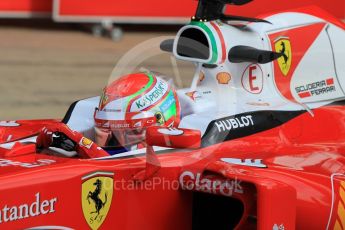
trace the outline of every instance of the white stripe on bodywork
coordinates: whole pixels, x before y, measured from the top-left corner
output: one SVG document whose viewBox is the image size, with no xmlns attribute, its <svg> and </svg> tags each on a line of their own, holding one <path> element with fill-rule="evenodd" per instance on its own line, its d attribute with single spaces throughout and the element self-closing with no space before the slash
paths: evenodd
<svg viewBox="0 0 345 230">
<path fill-rule="evenodd" d="M 329 229 L 331 220 L 332 219 L 334 204 L 335 197 L 334 184 L 334 177 L 338 176 L 343 177 L 345 177 L 345 174 L 337 173 L 333 173 L 331 176 L 331 187 L 332 195 L 331 208 L 329 217 L 326 229 L 327 230 Z"/>
<path fill-rule="evenodd" d="M 24 230 L 36 230 L 40 229 L 51 230 L 55 229 L 53 230 L 75 230 L 72 228 L 61 226 L 38 226 L 36 227 L 27 228 Z"/>
<path fill-rule="evenodd" d="M 36 143 L 37 136 L 33 136 L 35 137 L 31 137 L 16 141 L 2 144 L 0 144 L 1 149 L 2 148 L 9 149 L 13 149 L 11 148 L 15 145 L 14 144 L 18 142 L 23 143 Z"/>
<path fill-rule="evenodd" d="M 97 171 L 98 172 L 94 172 L 87 175 L 83 177 L 82 176 L 82 180 L 84 180 L 95 176 L 96 175 L 101 175 L 114 176 L 114 173 L 113 172 Z"/>
<path fill-rule="evenodd" d="M 110 156 L 103 157 L 99 158 L 92 158 L 95 160 L 107 160 L 130 156 L 134 156 L 144 154 L 146 153 L 146 148 L 142 148 L 142 149 L 135 150 L 127 152 L 114 155 Z M 173 149 L 171 148 L 159 147 L 155 146 L 153 147 L 155 151 L 159 151 Z"/>
</svg>

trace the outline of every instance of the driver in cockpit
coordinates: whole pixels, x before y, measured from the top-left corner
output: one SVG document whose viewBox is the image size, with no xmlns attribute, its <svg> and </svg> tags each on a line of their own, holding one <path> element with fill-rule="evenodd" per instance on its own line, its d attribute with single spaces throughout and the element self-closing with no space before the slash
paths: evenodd
<svg viewBox="0 0 345 230">
<path fill-rule="evenodd" d="M 157 125 L 167 127 L 177 127 L 180 121 L 180 104 L 175 89 L 166 81 L 152 73 L 136 73 L 121 77 L 104 88 L 99 104 L 94 113 L 95 127 L 95 137 L 94 141 L 97 145 L 79 133 L 68 128 L 66 124 L 58 123 L 44 128 L 37 138 L 37 147 L 42 148 L 54 147 L 60 148 L 66 151 L 76 151 L 81 158 L 90 158 L 106 156 L 138 149 L 145 147 L 145 132 L 147 127 Z"/>
<path fill-rule="evenodd" d="M 99 146 L 106 147 L 122 147 L 128 150 L 134 150 L 143 147 L 145 139 L 145 129 L 149 126 L 158 125 L 168 127 L 177 127 L 180 120 L 180 107 L 176 92 L 170 84 L 161 78 L 153 75 L 152 73 L 138 73 L 125 76 L 112 83 L 105 88 L 101 97 L 99 105 L 94 114 L 95 122 L 95 141 Z"/>
</svg>

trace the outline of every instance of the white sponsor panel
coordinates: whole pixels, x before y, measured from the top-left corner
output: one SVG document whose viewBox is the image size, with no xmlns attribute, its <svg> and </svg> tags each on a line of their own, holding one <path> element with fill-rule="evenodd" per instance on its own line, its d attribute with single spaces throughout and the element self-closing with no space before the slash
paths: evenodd
<svg viewBox="0 0 345 230">
<path fill-rule="evenodd" d="M 335 63 L 337 76 L 339 82 L 343 90 L 344 88 L 345 90 L 345 64 L 344 66 L 345 60 L 345 47 L 344 49 L 345 34 L 343 29 L 333 25 L 328 25 L 326 29 L 326 31 L 328 35 L 332 45 Z"/>
<path fill-rule="evenodd" d="M 295 71 L 291 81 L 291 92 L 296 101 L 304 103 L 328 100 L 344 97 L 344 94 L 339 84 L 335 70 L 335 62 L 331 44 L 330 43 L 326 30 L 324 29 L 317 38 L 305 54 Z"/>
</svg>

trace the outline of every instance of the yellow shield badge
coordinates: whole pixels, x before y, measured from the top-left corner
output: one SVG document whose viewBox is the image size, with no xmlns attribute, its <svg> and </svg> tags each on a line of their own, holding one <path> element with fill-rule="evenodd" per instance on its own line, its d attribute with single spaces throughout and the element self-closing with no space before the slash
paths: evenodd
<svg viewBox="0 0 345 230">
<path fill-rule="evenodd" d="M 282 72 L 284 76 L 287 76 L 289 72 L 291 66 L 292 56 L 292 52 L 291 45 L 290 41 L 288 37 L 278 37 L 278 38 L 274 40 L 275 50 L 276 52 L 284 54 L 278 59 L 277 59 L 279 67 Z"/>
<path fill-rule="evenodd" d="M 83 213 L 86 221 L 92 230 L 95 230 L 99 228 L 105 220 L 111 206 L 112 198 L 114 189 L 113 186 L 113 179 L 114 173 L 110 172 L 95 172 L 82 177 L 82 185 L 81 200 Z"/>
</svg>

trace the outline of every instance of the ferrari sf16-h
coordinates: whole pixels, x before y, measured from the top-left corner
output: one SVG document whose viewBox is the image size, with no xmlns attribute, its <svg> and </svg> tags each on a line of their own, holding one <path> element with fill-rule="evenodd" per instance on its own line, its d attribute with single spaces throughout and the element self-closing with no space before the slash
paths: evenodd
<svg viewBox="0 0 345 230">
<path fill-rule="evenodd" d="M 256 229 L 345 229 L 345 45 L 345 24 L 315 6 L 249 18 L 222 14 L 226 4 L 243 5 L 251 0 L 199 0 L 197 11 L 191 22 L 180 29 L 174 39 L 164 41 L 159 45 L 164 52 L 168 52 L 177 59 L 195 63 L 196 70 L 191 87 L 176 90 L 164 75 L 149 71 L 120 76 L 103 89 L 103 95 L 74 102 L 62 120 L 25 120 L 0 122 L 0 229 Z"/>
</svg>

